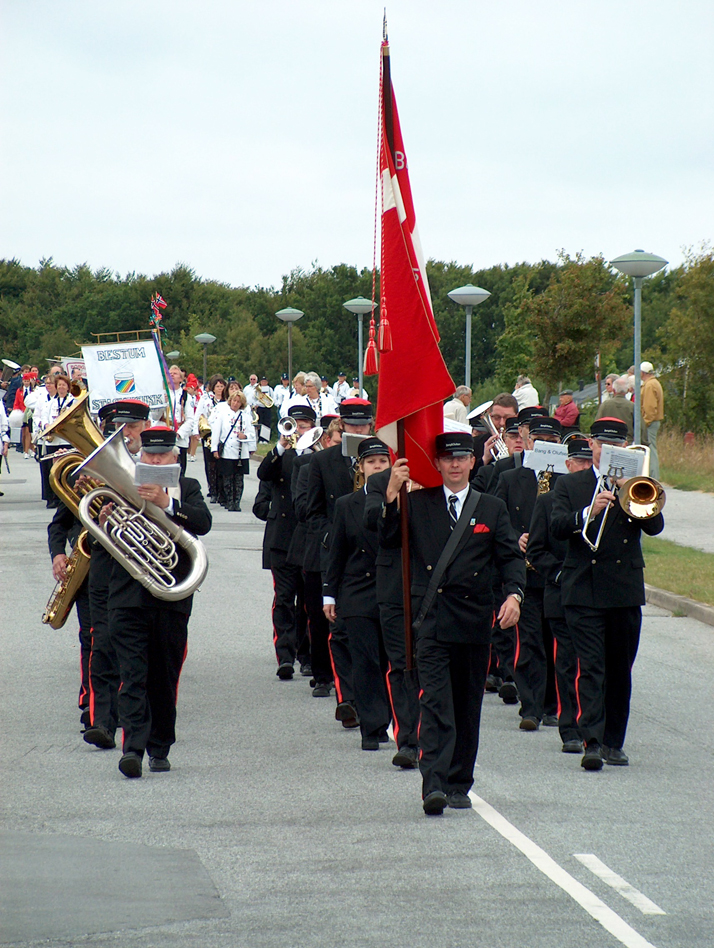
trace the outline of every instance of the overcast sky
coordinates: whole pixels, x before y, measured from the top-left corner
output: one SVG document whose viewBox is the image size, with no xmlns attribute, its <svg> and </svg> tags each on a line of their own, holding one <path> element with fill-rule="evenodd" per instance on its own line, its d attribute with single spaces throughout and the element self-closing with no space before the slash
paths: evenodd
<svg viewBox="0 0 714 948">
<path fill-rule="evenodd" d="M 33 266 L 49 255 L 59 264 L 153 274 L 182 261 L 201 275 L 236 285 L 276 285 L 294 267 L 372 264 L 378 81 L 383 0 L 2 0 L 1 255 Z M 555 257 L 558 249 L 612 257 L 639 247 L 680 263 L 685 249 L 711 239 L 714 204 L 714 3 L 710 0 L 438 0 L 390 0 L 388 12 L 393 75 L 424 254 L 480 267 Z"/>
</svg>

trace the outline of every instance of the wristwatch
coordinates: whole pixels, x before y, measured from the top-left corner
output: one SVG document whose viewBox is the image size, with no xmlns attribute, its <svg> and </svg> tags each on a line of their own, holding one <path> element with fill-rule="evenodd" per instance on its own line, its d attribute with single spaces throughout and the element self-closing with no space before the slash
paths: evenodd
<svg viewBox="0 0 714 948">
<path fill-rule="evenodd" d="M 518 591 L 510 594 L 509 595 L 516 599 L 519 605 L 522 605 L 524 597 L 523 596 L 522 592 Z"/>
</svg>

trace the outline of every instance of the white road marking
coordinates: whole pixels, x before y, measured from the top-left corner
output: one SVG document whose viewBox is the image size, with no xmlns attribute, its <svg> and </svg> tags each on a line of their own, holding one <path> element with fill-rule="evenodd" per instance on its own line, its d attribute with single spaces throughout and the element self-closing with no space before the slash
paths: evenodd
<svg viewBox="0 0 714 948">
<path fill-rule="evenodd" d="M 589 889 L 577 880 L 558 864 L 540 847 L 521 832 L 487 802 L 471 791 L 469 795 L 473 803 L 475 811 L 498 832 L 524 854 L 536 867 L 561 888 L 622 944 L 629 948 L 656 948 L 643 937 L 615 912 L 611 909 Z"/>
<path fill-rule="evenodd" d="M 607 866 L 594 854 L 573 854 L 579 861 L 595 875 L 618 892 L 640 910 L 644 915 L 666 915 L 667 913 Z"/>
</svg>

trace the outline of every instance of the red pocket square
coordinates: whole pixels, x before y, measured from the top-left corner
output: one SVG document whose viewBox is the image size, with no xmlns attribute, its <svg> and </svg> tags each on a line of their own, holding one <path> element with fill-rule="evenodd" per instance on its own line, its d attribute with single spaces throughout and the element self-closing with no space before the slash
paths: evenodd
<svg viewBox="0 0 714 948">
<path fill-rule="evenodd" d="M 486 524 L 478 523 L 473 527 L 473 533 L 486 533 L 490 532 L 490 528 Z"/>
</svg>

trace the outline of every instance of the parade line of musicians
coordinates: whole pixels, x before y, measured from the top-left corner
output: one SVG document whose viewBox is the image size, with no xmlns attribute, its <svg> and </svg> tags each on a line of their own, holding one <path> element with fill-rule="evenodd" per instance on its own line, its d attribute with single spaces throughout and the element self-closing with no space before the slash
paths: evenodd
<svg viewBox="0 0 714 948">
<path fill-rule="evenodd" d="M 470 806 L 484 692 L 497 694 L 506 705 L 519 705 L 519 729 L 558 728 L 564 753 L 578 755 L 586 772 L 629 763 L 624 749 L 631 693 L 631 671 L 638 649 L 644 588 L 640 533 L 659 534 L 665 526 L 661 513 L 647 520 L 631 520 L 608 488 L 594 496 L 603 444 L 625 446 L 628 426 L 618 418 L 600 417 L 587 436 L 568 437 L 567 475 L 552 474 L 545 488 L 535 471 L 523 465 L 523 453 L 539 441 L 562 442 L 562 424 L 539 405 L 521 409 L 511 394 L 496 395 L 489 410 L 509 456 L 493 460 L 494 435 L 457 431 L 440 433 L 430 447 L 443 485 L 422 490 L 410 483 L 407 459 L 391 463 L 389 448 L 372 434 L 373 406 L 347 389 L 338 403 L 320 394 L 320 377 L 308 372 L 309 389 L 288 394 L 282 407 L 295 435 L 282 435 L 257 468 L 260 487 L 252 512 L 265 523 L 263 566 L 273 578 L 272 631 L 278 678 L 287 683 L 297 674 L 309 678 L 313 697 L 334 699 L 336 719 L 344 729 L 359 728 L 364 752 L 389 744 L 389 725 L 397 746 L 390 763 L 399 768 L 421 770 L 423 811 L 430 816 Z M 141 777 L 144 755 L 152 772 L 170 771 L 169 752 L 175 740 L 177 686 L 185 654 L 192 597 L 172 603 L 156 599 L 98 544 L 92 541 L 90 574 L 77 599 L 83 662 L 80 698 L 85 741 L 101 749 L 114 748 L 117 727 L 124 729 L 120 771 L 129 778 Z M 257 436 L 242 391 L 225 401 L 227 381 L 215 375 L 193 414 L 196 427 L 199 411 L 212 431 L 203 448 L 210 502 L 239 510 L 244 476 Z M 186 463 L 180 387 L 176 389 L 174 429 L 151 421 L 146 405 L 128 398 L 103 407 L 99 417 L 105 436 L 120 424 L 134 459 L 153 464 Z M 196 537 L 209 532 L 212 518 L 198 481 L 182 474 L 177 489 L 144 484 L 139 492 Z M 406 669 L 401 566 L 400 487 L 407 489 L 415 669 Z M 48 529 L 54 576 L 60 582 L 81 525 L 62 503 Z M 585 542 L 581 530 L 589 513 L 594 539 L 606 510 L 609 516 L 596 552 Z M 362 435 L 354 458 L 342 453 L 342 435 Z M 319 425 L 323 432 L 311 446 L 296 450 L 295 441 Z M 180 580 L 187 570 L 182 551 L 175 573 Z"/>
</svg>

